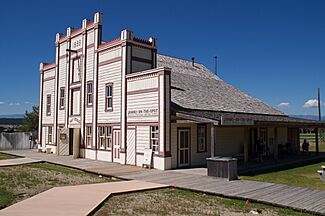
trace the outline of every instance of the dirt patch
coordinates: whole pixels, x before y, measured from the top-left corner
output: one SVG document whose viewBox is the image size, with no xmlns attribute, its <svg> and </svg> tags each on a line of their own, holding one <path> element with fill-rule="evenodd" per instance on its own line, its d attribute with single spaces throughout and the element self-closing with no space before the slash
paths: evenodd
<svg viewBox="0 0 325 216">
<path fill-rule="evenodd" d="M 250 210 L 258 210 L 261 212 L 257 215 L 266 216 L 289 215 L 305 215 L 305 214 L 288 209 L 275 208 L 275 207 L 254 203 L 248 206 L 243 200 L 237 200 L 222 198 L 215 196 L 183 190 L 175 189 L 162 189 L 151 191 L 127 194 L 112 196 L 108 200 L 94 215 L 98 216 L 111 215 L 224 215 L 239 216 L 254 215 Z"/>
<path fill-rule="evenodd" d="M 61 186 L 75 185 L 97 183 L 107 182 L 112 181 L 111 178 L 104 177 L 100 177 L 97 175 L 91 174 L 81 171 L 51 164 L 44 163 L 34 164 L 8 167 L 2 167 L 0 170 L 0 189 L 0 197 L 10 196 L 12 198 L 8 201 L 7 199 L 1 203 L 0 199 L 0 209 L 19 201 L 23 200 L 37 194 L 47 190 L 54 187 Z"/>
</svg>

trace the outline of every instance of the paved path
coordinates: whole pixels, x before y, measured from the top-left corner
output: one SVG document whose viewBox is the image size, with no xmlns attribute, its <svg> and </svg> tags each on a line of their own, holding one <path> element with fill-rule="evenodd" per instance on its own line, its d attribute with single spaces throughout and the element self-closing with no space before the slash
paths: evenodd
<svg viewBox="0 0 325 216">
<path fill-rule="evenodd" d="M 214 194 L 232 198 L 247 199 L 260 202 L 292 208 L 298 210 L 308 211 L 314 213 L 325 215 L 325 190 L 317 190 L 300 187 L 289 186 L 281 184 L 268 183 L 244 180 L 232 181 L 228 181 L 221 179 L 212 177 L 204 176 L 204 170 L 199 170 L 198 174 L 192 171 L 182 171 L 172 170 L 164 171 L 143 169 L 139 167 L 116 164 L 107 162 L 84 159 L 77 159 L 73 160 L 72 157 L 68 157 L 51 155 L 28 150 L 29 151 L 10 151 L 10 153 L 31 158 L 81 169 L 91 172 L 100 173 L 104 175 L 114 176 L 118 178 L 143 181 L 170 185 L 186 189 Z"/>
<path fill-rule="evenodd" d="M 0 167 L 7 166 L 19 165 L 31 163 L 41 162 L 41 160 L 33 159 L 27 157 L 25 158 L 18 158 L 8 159 L 0 160 Z"/>
<path fill-rule="evenodd" d="M 76 186 L 56 187 L 25 200 L 8 207 L 0 211 L 0 216 L 36 216 L 40 215 L 53 216 L 75 216 L 88 215 L 99 205 L 108 198 L 111 194 L 118 193 L 138 191 L 167 187 L 167 185 L 138 181 L 132 180 L 134 181 L 125 181 L 106 183 L 94 184 L 80 185 Z"/>
</svg>

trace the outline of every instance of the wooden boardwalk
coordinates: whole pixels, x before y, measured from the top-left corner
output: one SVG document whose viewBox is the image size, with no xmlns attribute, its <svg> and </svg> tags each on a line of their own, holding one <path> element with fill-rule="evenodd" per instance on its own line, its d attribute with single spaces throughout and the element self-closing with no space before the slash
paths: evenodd
<svg viewBox="0 0 325 216">
<path fill-rule="evenodd" d="M 291 208 L 301 211 L 307 211 L 321 215 L 325 215 L 325 191 L 284 185 L 280 184 L 268 183 L 244 180 L 228 181 L 221 179 L 202 175 L 202 171 L 200 175 L 198 174 L 174 170 L 163 171 L 143 169 L 138 167 L 85 159 L 76 159 L 74 160 L 70 157 L 63 157 L 30 151 L 10 151 L 10 153 L 35 159 L 63 165 L 101 174 L 105 175 L 114 176 L 121 179 L 136 180 L 169 185 L 185 189 L 213 194 L 231 198 L 246 199 L 253 201 L 274 205 Z"/>
</svg>

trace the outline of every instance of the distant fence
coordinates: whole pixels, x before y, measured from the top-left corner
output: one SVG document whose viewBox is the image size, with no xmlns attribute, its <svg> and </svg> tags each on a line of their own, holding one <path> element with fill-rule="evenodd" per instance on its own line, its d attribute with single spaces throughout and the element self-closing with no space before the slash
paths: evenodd
<svg viewBox="0 0 325 216">
<path fill-rule="evenodd" d="M 0 133 L 0 149 L 27 149 L 34 148 L 36 147 L 35 142 L 35 141 L 37 134 L 36 132 L 16 132 L 12 133 Z M 32 140 L 31 142 L 30 138 L 32 134 Z"/>
<path fill-rule="evenodd" d="M 305 138 L 307 142 L 315 142 L 315 133 L 300 133 L 300 142 L 303 142 L 304 140 Z M 324 142 L 325 140 L 325 133 L 319 133 L 319 137 L 318 138 L 320 142 Z"/>
</svg>

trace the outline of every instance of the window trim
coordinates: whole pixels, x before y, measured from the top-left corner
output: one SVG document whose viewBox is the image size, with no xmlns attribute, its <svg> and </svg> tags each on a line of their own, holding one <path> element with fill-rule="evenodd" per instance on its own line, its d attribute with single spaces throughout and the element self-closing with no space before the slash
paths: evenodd
<svg viewBox="0 0 325 216">
<path fill-rule="evenodd" d="M 65 91 L 65 87 L 61 87 L 60 90 L 59 94 L 60 92 L 59 98 L 59 108 L 60 110 L 64 110 L 65 106 L 65 96 L 66 92 Z M 61 91 L 63 90 L 63 98 L 61 94 L 62 92 Z M 61 101 L 62 100 L 64 101 Z"/>
<path fill-rule="evenodd" d="M 80 69 L 79 74 L 79 79 L 78 81 L 74 81 L 75 77 L 74 71 L 75 69 L 75 61 L 79 61 L 80 60 L 81 62 L 81 58 L 80 57 L 76 57 L 72 59 L 72 74 L 71 79 L 72 77 L 71 83 L 73 84 L 82 82 L 81 81 L 81 69 L 79 68 Z M 80 65 L 81 67 L 81 63 L 80 61 Z M 79 62 L 78 63 L 79 65 Z"/>
<path fill-rule="evenodd" d="M 46 101 L 46 114 L 47 116 L 51 116 L 51 101 L 52 99 L 51 94 L 47 94 Z"/>
<path fill-rule="evenodd" d="M 52 126 L 48 126 L 47 129 L 48 131 L 47 132 L 47 137 L 48 135 L 47 139 L 48 137 L 47 144 L 53 144 L 53 127 Z M 50 131 L 52 132 L 50 133 L 49 134 Z M 51 136 L 51 140 L 50 138 Z M 51 130 L 50 129 L 51 127 Z"/>
<path fill-rule="evenodd" d="M 98 126 L 98 148 L 104 150 L 105 148 L 105 136 L 106 138 L 105 133 L 105 126 Z M 100 142 L 102 137 L 103 137 L 104 141 L 103 139 L 103 146 L 101 146 L 101 142 Z M 102 134 L 100 134 L 102 127 L 104 132 L 102 136 L 100 135 Z"/>
<path fill-rule="evenodd" d="M 113 130 L 112 126 L 105 126 L 105 149 L 107 150 L 111 150 L 113 146 Z M 110 136 L 108 136 L 107 131 L 108 128 L 110 128 L 110 132 L 111 132 Z M 109 147 L 108 139 L 112 140 L 111 141 L 111 146 Z"/>
<path fill-rule="evenodd" d="M 87 126 L 86 124 L 86 145 L 89 149 L 92 145 L 92 140 L 93 136 L 92 138 L 93 131 L 92 130 L 92 126 Z M 90 136 L 90 144 L 88 141 L 89 139 L 88 139 Z M 90 134 L 87 133 L 90 131 Z"/>
<path fill-rule="evenodd" d="M 159 126 L 157 125 L 150 125 L 150 138 L 149 136 L 150 143 L 150 147 L 154 153 L 158 153 L 160 149 L 160 146 L 159 133 L 160 135 L 159 130 Z M 157 127 L 157 132 L 156 132 L 158 136 L 157 138 L 152 138 L 153 131 L 152 130 L 153 127 Z M 156 140 L 157 140 L 157 150 L 154 150 L 153 147 L 153 142 L 151 141 Z"/>
<path fill-rule="evenodd" d="M 197 124 L 197 153 L 202 153 L 207 152 L 207 125 L 205 124 Z M 199 135 L 198 137 L 199 126 L 203 126 L 204 127 L 205 135 L 204 133 L 205 137 L 204 149 L 203 151 L 199 150 Z"/>
<path fill-rule="evenodd" d="M 94 90 L 93 81 L 88 81 L 86 87 L 86 101 L 87 107 L 92 107 L 93 105 L 93 95 L 94 91 L 92 90 Z M 89 88 L 89 86 L 87 85 L 91 84 L 91 94 L 88 92 Z M 91 104 L 89 101 L 89 95 L 91 98 Z"/>
<path fill-rule="evenodd" d="M 113 110 L 113 83 L 109 83 L 105 84 L 105 113 L 106 112 L 112 112 Z M 106 93 L 107 95 L 107 87 L 111 87 L 111 94 L 112 94 L 111 96 L 107 96 Z M 106 99 L 111 98 L 112 102 L 112 107 L 108 107 L 108 100 Z"/>
</svg>

